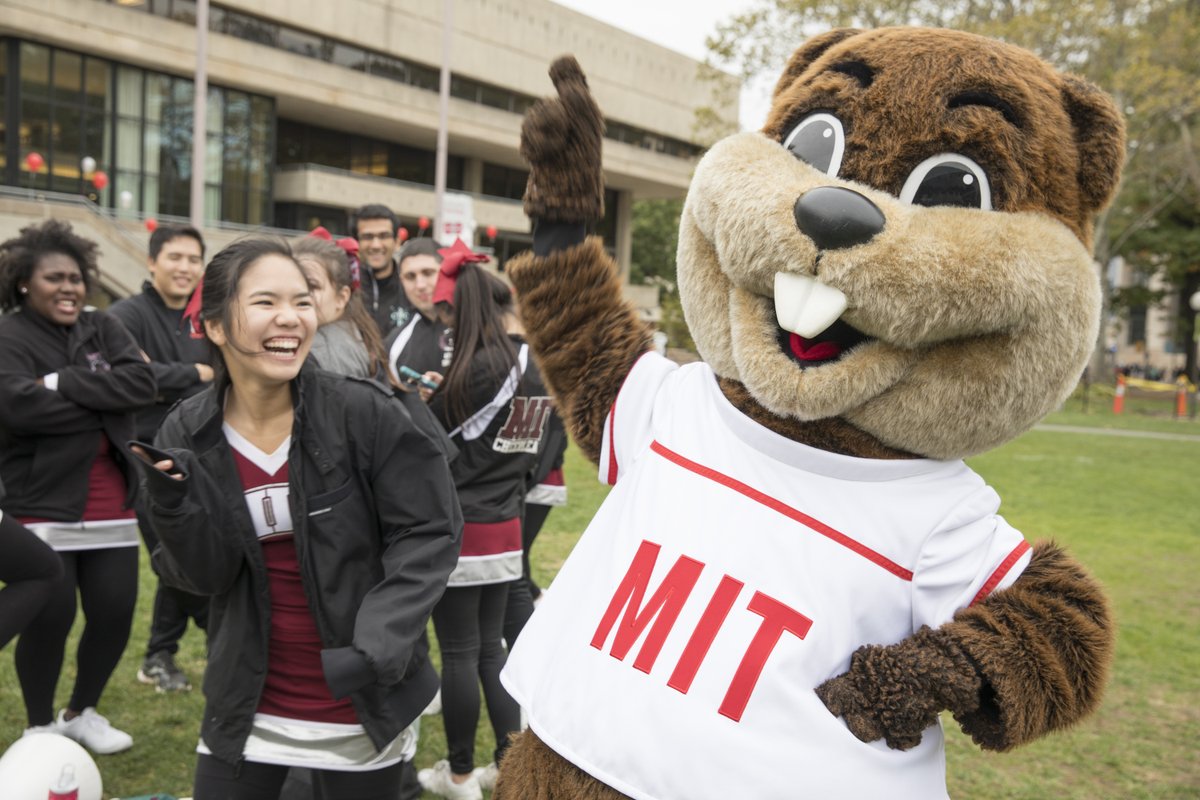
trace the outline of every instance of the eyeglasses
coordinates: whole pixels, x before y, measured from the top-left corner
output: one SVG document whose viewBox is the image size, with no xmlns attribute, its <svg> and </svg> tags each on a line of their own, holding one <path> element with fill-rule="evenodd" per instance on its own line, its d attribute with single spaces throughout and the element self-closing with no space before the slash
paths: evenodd
<svg viewBox="0 0 1200 800">
<path fill-rule="evenodd" d="M 358 236 L 358 240 L 361 242 L 384 241 L 394 239 L 396 234 L 392 233 L 365 233 Z"/>
</svg>

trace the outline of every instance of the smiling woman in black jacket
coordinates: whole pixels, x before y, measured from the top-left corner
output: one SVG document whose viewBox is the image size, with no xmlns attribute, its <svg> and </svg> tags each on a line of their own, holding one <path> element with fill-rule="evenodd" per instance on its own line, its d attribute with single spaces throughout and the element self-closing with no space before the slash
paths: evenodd
<svg viewBox="0 0 1200 800">
<path fill-rule="evenodd" d="M 427 658 L 421 634 L 457 560 L 462 522 L 449 469 L 439 447 L 420 430 L 391 391 L 370 381 L 352 379 L 303 366 L 318 324 L 305 276 L 282 240 L 252 239 L 237 241 L 213 257 L 205 276 L 199 313 L 206 333 L 220 354 L 214 386 L 178 404 L 161 426 L 155 448 L 140 446 L 150 516 L 161 541 L 153 556 L 164 581 L 188 591 L 211 596 L 208 667 L 204 679 L 206 702 L 194 788 L 195 800 L 268 800 L 277 796 L 291 766 L 309 767 L 324 797 L 394 800 L 403 758 L 411 758 L 416 738 L 410 727 L 437 691 L 438 679 Z"/>
<path fill-rule="evenodd" d="M 7 490 L 3 509 L 59 552 L 65 571 L 50 600 L 17 641 L 16 665 L 31 729 L 65 734 L 97 753 L 113 753 L 132 746 L 132 737 L 110 725 L 95 709 L 127 643 L 136 600 L 139 538 L 131 504 L 135 483 L 124 445 L 134 432 L 134 411 L 154 401 L 156 379 L 131 337 L 114 317 L 83 307 L 96 270 L 96 245 L 74 233 L 67 223 L 52 220 L 22 229 L 19 236 L 0 244 L 0 310 L 10 312 L 0 320 L 0 479 Z M 66 708 L 55 719 L 52 704 L 75 611 L 77 590 L 87 622 L 78 647 L 75 687 Z"/>
</svg>

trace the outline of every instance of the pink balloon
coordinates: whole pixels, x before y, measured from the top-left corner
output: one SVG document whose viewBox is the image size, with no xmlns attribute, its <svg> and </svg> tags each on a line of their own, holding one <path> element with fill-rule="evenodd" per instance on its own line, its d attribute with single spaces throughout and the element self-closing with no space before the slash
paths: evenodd
<svg viewBox="0 0 1200 800">
<path fill-rule="evenodd" d="M 44 158 L 37 152 L 30 152 L 25 159 L 25 164 L 28 170 L 32 172 L 36 172 L 42 169 L 45 164 Z"/>
<path fill-rule="evenodd" d="M 409 232 L 406 227 L 400 227 L 397 232 L 397 237 L 400 242 L 405 242 L 409 237 Z"/>
<path fill-rule="evenodd" d="M 98 191 L 104 190 L 109 181 L 108 175 L 102 171 L 94 171 L 92 178 L 92 183 Z"/>
<path fill-rule="evenodd" d="M 429 227 L 430 221 L 427 216 L 421 216 L 418 220 L 418 226 L 422 231 Z"/>
<path fill-rule="evenodd" d="M 157 229 L 158 225 L 157 220 L 153 218 L 147 218 L 144 222 L 145 229 L 152 233 Z"/>
</svg>

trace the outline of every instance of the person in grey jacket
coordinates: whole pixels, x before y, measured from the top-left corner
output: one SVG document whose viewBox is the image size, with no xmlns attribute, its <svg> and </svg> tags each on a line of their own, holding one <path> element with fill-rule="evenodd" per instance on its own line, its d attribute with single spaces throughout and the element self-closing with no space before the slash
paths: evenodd
<svg viewBox="0 0 1200 800">
<path fill-rule="evenodd" d="M 148 499 L 146 511 L 161 539 L 153 557 L 166 582 L 211 597 L 209 663 L 203 680 L 206 703 L 194 788 L 195 800 L 267 800 L 277 798 L 291 766 L 309 767 L 323 796 L 376 800 L 395 798 L 402 760 L 411 756 L 413 723 L 437 691 L 438 679 L 422 644 L 422 633 L 459 555 L 462 520 L 446 458 L 385 387 L 303 365 L 318 323 L 305 275 L 282 240 L 252 239 L 237 241 L 213 257 L 205 276 L 200 313 L 205 332 L 220 354 L 214 386 L 176 406 L 161 426 L 155 445 L 136 444 Z"/>
</svg>

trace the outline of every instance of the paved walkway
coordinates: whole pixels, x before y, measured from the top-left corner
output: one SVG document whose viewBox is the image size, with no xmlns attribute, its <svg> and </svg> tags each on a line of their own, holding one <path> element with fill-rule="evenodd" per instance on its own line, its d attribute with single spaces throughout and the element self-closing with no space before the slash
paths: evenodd
<svg viewBox="0 0 1200 800">
<path fill-rule="evenodd" d="M 1040 424 L 1035 426 L 1035 430 L 1051 432 L 1088 434 L 1175 441 L 1186 441 L 1200 444 L 1200 435 L 1113 429 L 1093 428 L 1089 427 L 1051 424 Z"/>
</svg>

